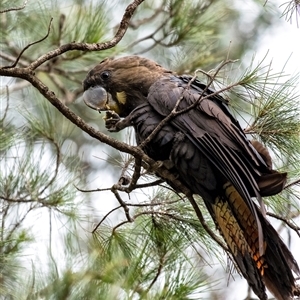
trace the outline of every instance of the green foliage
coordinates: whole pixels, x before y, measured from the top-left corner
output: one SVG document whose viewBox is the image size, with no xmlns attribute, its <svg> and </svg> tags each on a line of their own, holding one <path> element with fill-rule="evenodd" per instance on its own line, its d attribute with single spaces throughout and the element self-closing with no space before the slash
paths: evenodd
<svg viewBox="0 0 300 300">
<path fill-rule="evenodd" d="M 271 72 L 272 64 L 264 65 L 264 60 L 255 66 L 253 62 L 251 66 L 244 73 L 239 81 L 239 85 L 243 87 L 246 92 L 241 98 L 251 103 L 251 118 L 245 132 L 253 135 L 261 140 L 268 148 L 272 150 L 275 155 L 279 156 L 279 160 L 285 164 L 289 163 L 290 165 L 299 162 L 300 144 L 299 138 L 300 134 L 300 115 L 299 110 L 295 109 L 295 103 L 298 103 L 300 95 L 297 91 L 299 84 L 299 80 L 298 75 L 288 77 L 284 72 L 277 73 Z"/>
<path fill-rule="evenodd" d="M 1 295 L 9 296 L 17 300 L 24 291 L 20 291 L 17 287 L 27 285 L 22 276 L 26 268 L 24 264 L 26 260 L 26 249 L 33 247 L 38 241 L 29 225 L 41 213 L 43 208 L 54 209 L 59 217 L 66 217 L 70 220 L 78 218 L 77 204 L 79 204 L 79 199 L 73 186 L 78 180 L 78 174 L 75 168 L 69 173 L 64 166 L 64 158 L 60 149 L 59 136 L 54 130 L 55 123 L 51 123 L 49 118 L 51 113 L 48 104 L 43 111 L 45 123 L 40 122 L 40 118 L 35 120 L 32 114 L 28 115 L 26 126 L 17 126 L 12 119 L 6 120 L 11 114 L 4 114 L 2 119 L 1 134 L 4 137 L 1 150 L 0 165 L 1 170 L 0 177 L 0 207 L 1 211 L 0 244 L 0 264 L 1 274 L 0 287 Z M 8 112 L 11 108 L 7 107 Z"/>
<path fill-rule="evenodd" d="M 112 231 L 111 227 L 106 225 L 99 227 L 89 245 L 90 249 L 88 258 L 89 264 L 81 267 L 79 271 L 75 273 L 65 269 L 63 275 L 40 293 L 40 296 L 53 297 L 60 299 L 64 298 L 68 295 L 69 299 L 83 299 L 87 297 L 91 299 L 112 299 L 116 298 L 133 299 L 137 297 L 143 299 L 188 299 L 192 296 L 198 295 L 207 290 L 207 276 L 201 269 L 201 265 L 205 265 L 204 261 L 198 261 L 196 268 L 193 264 L 196 260 L 196 251 L 190 247 L 190 242 L 182 230 L 176 223 L 160 217 L 154 213 L 144 215 L 128 226 L 121 227 Z"/>
<path fill-rule="evenodd" d="M 2 153 L 9 149 L 12 145 L 14 141 L 15 137 L 15 129 L 13 125 L 8 122 L 4 123 L 7 120 L 5 120 L 7 112 L 8 107 L 7 106 L 4 110 L 3 116 L 0 121 L 0 141 L 1 139 L 0 148 L 0 153 Z"/>
</svg>

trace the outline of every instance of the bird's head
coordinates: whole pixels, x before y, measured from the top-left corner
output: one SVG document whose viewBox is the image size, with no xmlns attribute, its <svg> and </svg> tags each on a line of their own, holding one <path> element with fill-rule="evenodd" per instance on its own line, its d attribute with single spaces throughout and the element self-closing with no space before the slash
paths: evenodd
<svg viewBox="0 0 300 300">
<path fill-rule="evenodd" d="M 90 71 L 83 83 L 84 90 L 83 99 L 87 106 L 99 111 L 113 110 L 122 117 L 125 117 L 135 108 L 146 101 L 150 86 L 161 77 L 172 74 L 172 72 L 165 69 L 153 61 L 137 56 L 128 56 L 116 59 L 105 59 Z"/>
</svg>

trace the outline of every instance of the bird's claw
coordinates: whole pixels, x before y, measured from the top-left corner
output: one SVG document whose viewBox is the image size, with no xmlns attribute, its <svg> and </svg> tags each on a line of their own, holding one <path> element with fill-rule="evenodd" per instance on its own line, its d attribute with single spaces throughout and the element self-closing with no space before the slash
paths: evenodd
<svg viewBox="0 0 300 300">
<path fill-rule="evenodd" d="M 120 130 L 117 125 L 118 123 L 121 119 L 119 115 L 113 111 L 108 111 L 106 112 L 105 121 L 105 127 L 106 127 L 108 131 L 113 132 L 118 132 Z"/>
</svg>

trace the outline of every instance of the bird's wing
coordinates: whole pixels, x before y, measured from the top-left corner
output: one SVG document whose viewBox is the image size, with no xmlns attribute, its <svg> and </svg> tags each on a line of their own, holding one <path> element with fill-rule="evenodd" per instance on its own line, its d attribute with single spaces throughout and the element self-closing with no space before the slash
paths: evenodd
<svg viewBox="0 0 300 300">
<path fill-rule="evenodd" d="M 184 113 L 179 114 L 171 119 L 170 123 L 184 134 L 207 158 L 223 176 L 233 184 L 241 195 L 255 216 L 256 212 L 251 196 L 255 196 L 260 200 L 259 188 L 256 178 L 260 176 L 263 171 L 267 171 L 268 167 L 263 159 L 258 153 L 246 137 L 239 124 L 230 113 L 227 107 L 225 100 L 219 95 L 214 95 L 206 99 L 206 96 L 213 93 L 209 88 L 205 90 L 205 86 L 196 80 L 189 82 L 193 77 L 183 76 L 180 77 L 173 76 L 163 78 L 159 80 L 151 86 L 148 96 L 148 100 L 151 106 L 162 116 L 168 116 L 174 108 L 177 103 L 178 106 L 177 111 L 185 109 L 197 101 L 200 101 L 196 106 Z"/>
</svg>

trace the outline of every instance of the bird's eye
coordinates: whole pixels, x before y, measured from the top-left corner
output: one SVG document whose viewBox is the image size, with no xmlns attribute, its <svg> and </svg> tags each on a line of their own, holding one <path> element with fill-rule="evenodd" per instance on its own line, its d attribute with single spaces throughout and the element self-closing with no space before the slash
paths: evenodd
<svg viewBox="0 0 300 300">
<path fill-rule="evenodd" d="M 102 75 L 100 75 L 103 80 L 106 80 L 110 77 L 110 73 L 107 71 L 105 71 L 100 74 Z"/>
</svg>

